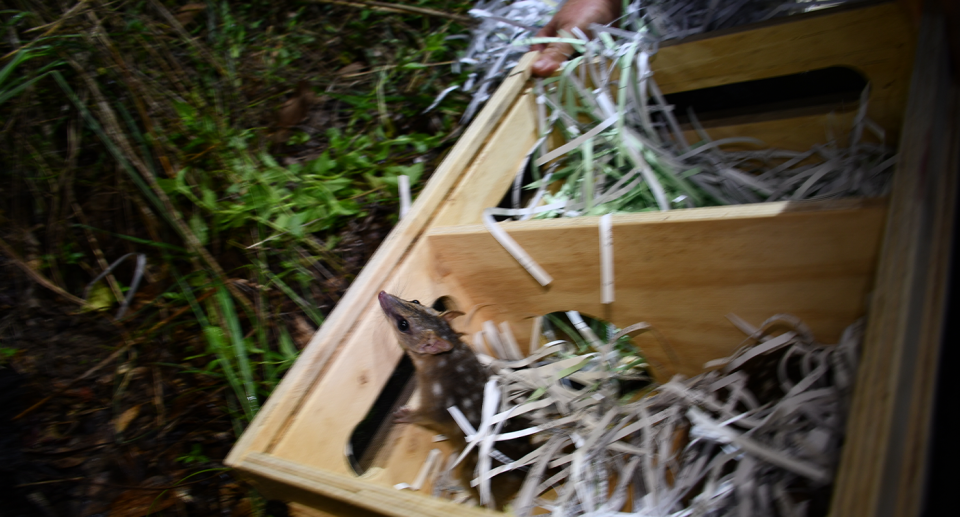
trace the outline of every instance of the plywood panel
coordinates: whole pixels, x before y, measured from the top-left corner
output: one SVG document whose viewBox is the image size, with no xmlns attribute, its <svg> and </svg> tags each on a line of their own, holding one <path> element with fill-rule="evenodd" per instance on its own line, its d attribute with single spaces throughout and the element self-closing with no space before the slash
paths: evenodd
<svg viewBox="0 0 960 517">
<path fill-rule="evenodd" d="M 803 203 L 789 202 L 748 206 L 707 208 L 672 212 L 613 216 L 613 231 L 617 302 L 604 307 L 600 302 L 598 217 L 500 224 L 555 280 L 548 288 L 541 287 L 480 225 L 431 229 L 429 237 L 437 262 L 455 273 L 461 285 L 477 303 L 494 303 L 514 320 L 555 311 L 576 310 L 609 320 L 621 328 L 640 321 L 651 323 L 667 336 L 683 362 L 676 370 L 686 374 L 698 374 L 704 362 L 730 354 L 743 338 L 724 318 L 730 311 L 756 324 L 776 313 L 789 312 L 805 320 L 825 343 L 837 339 L 842 329 L 864 313 L 865 298 L 872 282 L 883 223 L 884 202 L 853 200 Z M 665 365 L 668 359 L 660 350 L 648 350 L 649 354 Z"/>
<path fill-rule="evenodd" d="M 835 142 L 838 147 L 848 146 L 850 133 L 856 114 L 855 110 L 841 113 L 829 113 L 788 118 L 714 126 L 708 126 L 704 129 L 712 140 L 736 137 L 754 137 L 765 143 L 767 147 L 800 151 L 807 151 L 815 144 Z M 695 130 L 684 131 L 685 138 L 691 143 L 700 141 L 701 137 Z M 763 147 L 744 145 L 742 149 L 759 149 Z M 724 146 L 724 149 L 733 150 L 738 146 Z M 888 138 L 886 143 L 890 145 L 894 141 Z"/>
<path fill-rule="evenodd" d="M 417 515 L 428 517 L 444 517 L 452 515 L 467 517 L 477 517 L 503 515 L 485 509 L 460 505 L 416 492 L 401 491 L 356 479 L 304 466 L 299 463 L 278 458 L 262 453 L 250 452 L 244 462 L 246 473 L 255 478 L 269 496 L 280 499 L 298 501 L 320 508 L 330 514 L 348 516 L 363 516 L 377 514 L 398 517 Z"/>
<path fill-rule="evenodd" d="M 721 35 L 707 34 L 661 47 L 651 60 L 654 78 L 664 93 L 672 93 L 792 74 L 834 66 L 850 67 L 865 75 L 872 85 L 868 115 L 889 133 L 891 142 L 896 141 L 903 119 L 903 110 L 906 102 L 916 35 L 909 22 L 894 2 L 833 13 L 829 11 L 799 19 L 786 19 L 765 27 L 738 28 Z"/>
<path fill-rule="evenodd" d="M 481 213 L 485 208 L 497 206 L 512 183 L 517 169 L 521 166 L 524 156 L 537 140 L 536 107 L 533 94 L 527 90 L 504 118 L 504 122 L 491 137 L 488 143 L 469 168 L 465 171 L 463 179 L 446 201 L 440 210 L 434 225 L 452 225 L 473 224 L 481 222 Z"/>
<path fill-rule="evenodd" d="M 915 516 L 921 514 L 937 364 L 940 346 L 954 346 L 953 342 L 941 345 L 945 315 L 945 290 L 949 276 L 960 150 L 960 88 L 950 78 L 944 19 L 927 14 L 924 19 L 898 167 L 893 184 L 888 223 L 873 302 L 848 424 L 849 439 L 844 448 L 831 510 L 833 516 Z"/>
</svg>

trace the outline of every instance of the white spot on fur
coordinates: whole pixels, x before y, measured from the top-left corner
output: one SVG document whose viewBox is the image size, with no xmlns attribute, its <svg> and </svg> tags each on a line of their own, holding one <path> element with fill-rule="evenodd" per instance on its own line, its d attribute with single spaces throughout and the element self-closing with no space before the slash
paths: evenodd
<svg viewBox="0 0 960 517">
<path fill-rule="evenodd" d="M 473 407 L 473 401 L 469 399 L 465 399 L 463 402 L 463 407 L 469 409 Z"/>
<path fill-rule="evenodd" d="M 435 396 L 439 397 L 442 393 L 442 387 L 440 383 L 439 382 L 435 382 L 432 387 L 432 391 Z"/>
<path fill-rule="evenodd" d="M 447 360 L 445 359 L 440 359 L 438 362 L 438 366 L 441 367 L 445 367 L 447 362 Z"/>
<path fill-rule="evenodd" d="M 460 364 L 455 367 L 456 372 L 460 373 L 464 373 L 466 370 L 465 366 L 462 364 Z"/>
</svg>

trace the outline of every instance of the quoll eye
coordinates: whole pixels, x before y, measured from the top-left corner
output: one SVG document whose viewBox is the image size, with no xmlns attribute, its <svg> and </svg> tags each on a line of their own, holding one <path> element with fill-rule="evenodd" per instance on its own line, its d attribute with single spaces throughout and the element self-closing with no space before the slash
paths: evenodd
<svg viewBox="0 0 960 517">
<path fill-rule="evenodd" d="M 420 302 L 417 300 L 412 300 L 412 303 L 419 305 L 420 305 Z"/>
<path fill-rule="evenodd" d="M 399 319 L 397 322 L 397 326 L 400 331 L 406 331 L 409 329 L 409 325 L 406 319 Z"/>
</svg>

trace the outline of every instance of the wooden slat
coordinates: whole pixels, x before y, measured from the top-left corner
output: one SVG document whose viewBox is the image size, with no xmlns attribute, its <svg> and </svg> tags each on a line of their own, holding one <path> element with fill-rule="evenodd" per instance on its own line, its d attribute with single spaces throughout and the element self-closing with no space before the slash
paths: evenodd
<svg viewBox="0 0 960 517">
<path fill-rule="evenodd" d="M 537 139 L 535 96 L 528 90 L 518 100 L 516 104 L 506 116 L 496 135 L 491 138 L 491 145 L 486 146 L 474 163 L 464 174 L 464 178 L 441 207 L 435 225 L 458 225 L 480 223 L 483 209 L 498 205 L 512 184 L 515 173 L 520 166 L 524 156 Z"/>
<path fill-rule="evenodd" d="M 365 482 L 364 480 L 330 473 L 261 453 L 251 452 L 246 455 L 237 467 L 256 479 L 268 495 L 273 498 L 304 503 L 321 509 L 329 508 L 328 513 L 353 516 L 378 515 L 405 517 L 416 515 L 427 517 L 443 517 L 452 515 L 466 517 L 477 517 L 501 515 L 478 507 L 469 507 L 416 492 L 402 491 Z"/>
<path fill-rule="evenodd" d="M 428 233 L 438 268 L 455 272 L 461 286 L 477 304 L 495 304 L 510 321 L 557 311 L 575 310 L 608 320 L 621 328 L 642 321 L 655 325 L 670 341 L 683 363 L 671 373 L 697 374 L 706 362 L 732 353 L 744 337 L 724 318 L 730 311 L 757 325 L 772 314 L 787 312 L 802 318 L 823 342 L 835 342 L 844 328 L 865 312 L 864 301 L 873 279 L 885 211 L 883 201 L 847 200 L 824 202 L 786 202 L 613 216 L 613 229 L 616 302 L 605 307 L 600 301 L 598 217 L 504 223 L 500 225 L 556 280 L 544 289 L 480 225 L 436 228 Z M 654 340 L 644 352 L 664 365 L 670 363 Z"/>
<path fill-rule="evenodd" d="M 805 151 L 810 149 L 815 144 L 821 144 L 833 141 L 839 146 L 848 146 L 849 135 L 856 114 L 855 110 L 843 112 L 800 116 L 753 122 L 747 122 L 705 127 L 706 132 L 714 140 L 736 137 L 755 137 L 771 148 Z M 693 130 L 684 131 L 684 135 L 688 142 L 698 142 L 702 138 Z M 745 144 L 742 149 L 758 149 L 759 147 Z M 726 146 L 725 149 L 734 149 L 736 146 Z"/>
<path fill-rule="evenodd" d="M 899 6 L 893 2 L 866 7 L 779 21 L 764 27 L 735 29 L 719 36 L 708 34 L 662 47 L 650 60 L 655 79 L 665 94 L 792 74 L 834 66 L 848 66 L 864 74 L 872 82 L 869 116 L 889 133 L 888 141 L 896 141 L 903 119 L 903 108 L 906 102 L 915 38 L 915 34 Z M 804 120 L 785 119 L 779 124 L 742 124 L 734 136 L 756 136 L 770 144 L 805 151 L 812 143 L 823 142 L 823 138 L 796 146 L 797 137 L 790 134 Z M 711 137 L 718 138 L 727 134 L 710 130 Z M 827 122 L 828 116 L 815 117 Z M 813 134 L 818 135 L 817 127 L 812 127 Z"/>
<path fill-rule="evenodd" d="M 960 142 L 958 123 L 960 116 L 960 91 L 950 80 L 942 19 L 927 15 L 923 22 L 901 146 L 901 158 L 895 178 L 887 227 L 861 363 L 832 508 L 833 516 L 919 516 L 926 471 L 924 467 L 930 432 L 933 393 L 945 308 L 945 290 L 950 260 L 950 241 L 954 216 Z"/>
</svg>

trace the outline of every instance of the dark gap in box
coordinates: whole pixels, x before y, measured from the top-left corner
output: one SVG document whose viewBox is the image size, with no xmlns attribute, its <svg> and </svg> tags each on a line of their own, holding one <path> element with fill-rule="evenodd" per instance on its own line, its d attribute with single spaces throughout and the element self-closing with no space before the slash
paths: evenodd
<svg viewBox="0 0 960 517">
<path fill-rule="evenodd" d="M 674 106 L 673 112 L 681 124 L 691 124 L 688 109 L 692 108 L 697 119 L 706 127 L 730 125 L 734 123 L 756 122 L 805 115 L 821 114 L 833 111 L 848 111 L 857 108 L 862 91 L 867 85 L 867 79 L 860 73 L 852 68 L 836 66 L 793 74 L 673 93 L 665 95 L 666 102 Z"/>
<path fill-rule="evenodd" d="M 372 466 L 378 453 L 385 443 L 392 423 L 392 416 L 397 409 L 407 401 L 415 388 L 414 367 L 411 359 L 404 353 L 381 392 L 363 420 L 359 423 L 352 433 L 347 449 L 347 455 L 351 466 L 357 475 L 361 475 Z"/>
</svg>

